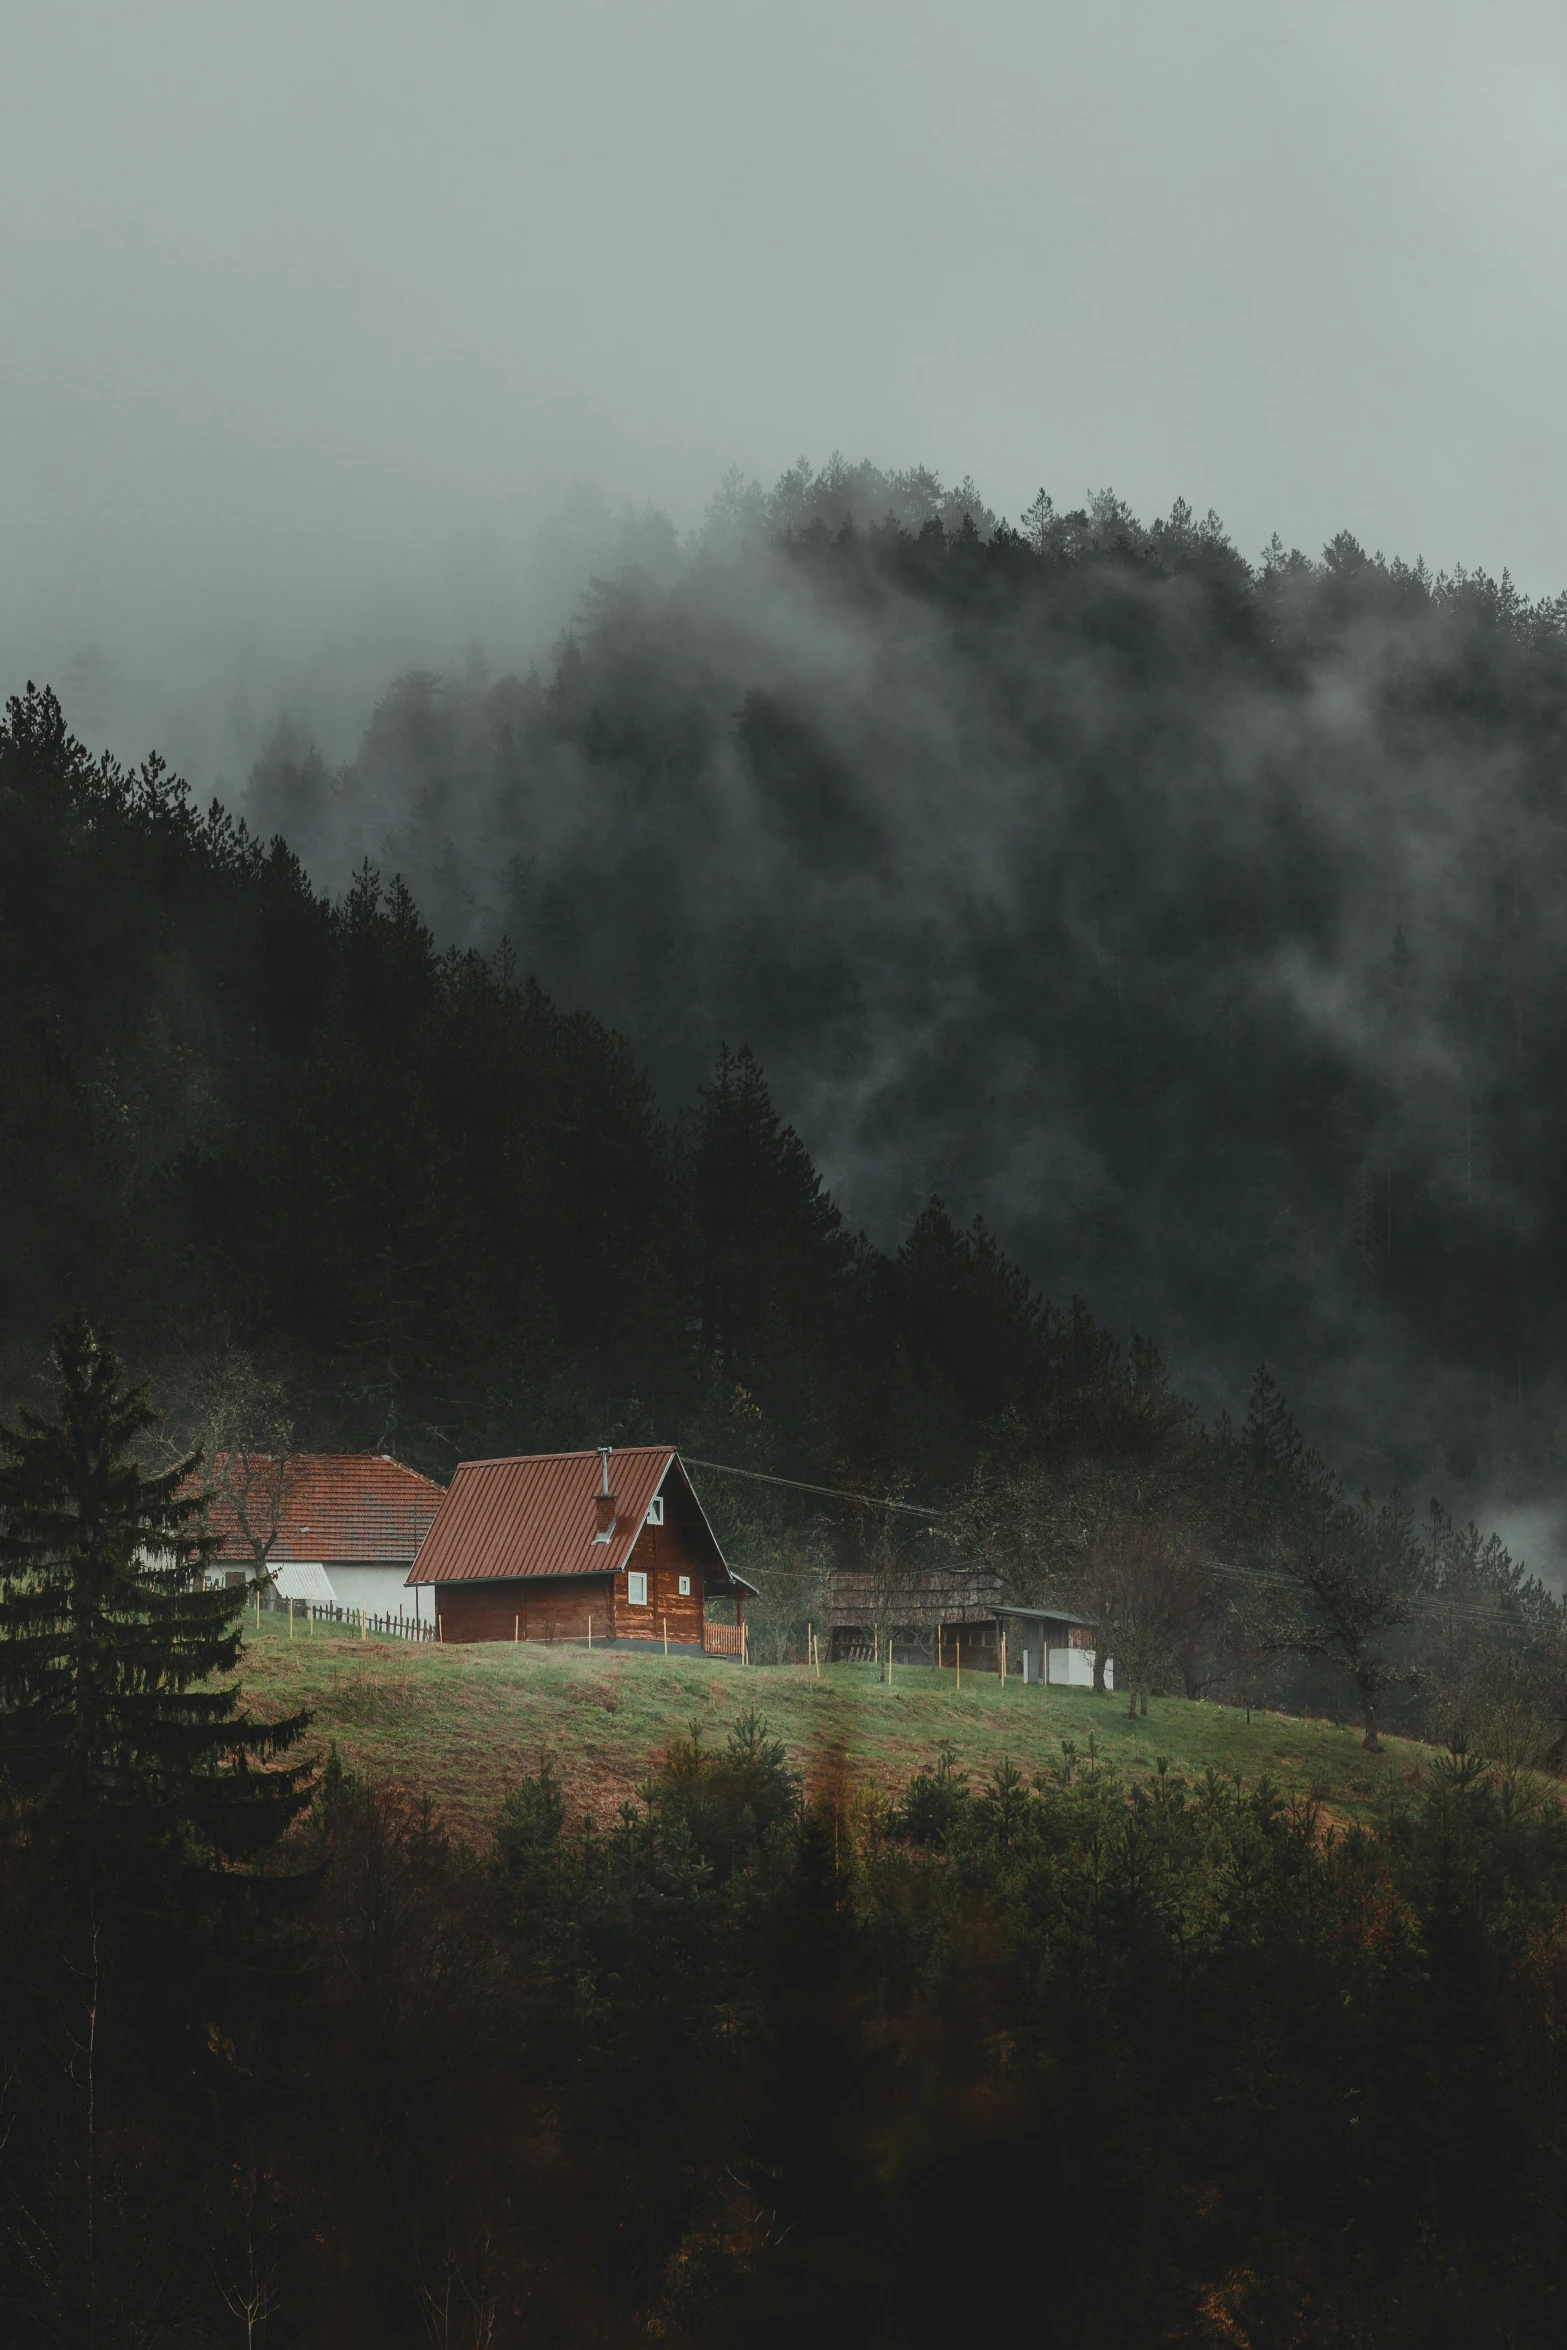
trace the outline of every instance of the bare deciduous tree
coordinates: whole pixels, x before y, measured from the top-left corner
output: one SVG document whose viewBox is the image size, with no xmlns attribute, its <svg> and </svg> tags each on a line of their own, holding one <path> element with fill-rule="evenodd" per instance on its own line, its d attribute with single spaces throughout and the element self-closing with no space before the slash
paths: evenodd
<svg viewBox="0 0 1567 2350">
<path fill-rule="evenodd" d="M 1118 1691 L 1126 1691 L 1130 1713 L 1146 1712 L 1147 1697 L 1164 1681 L 1181 1677 L 1182 1661 L 1201 1629 L 1210 1583 L 1201 1555 L 1166 1523 L 1125 1519 L 1094 1546 L 1076 1592 L 1097 1623 L 1096 1685 L 1101 1686 L 1105 1656 L 1114 1657 Z"/>
<path fill-rule="evenodd" d="M 280 1527 L 294 1427 L 283 1382 L 262 1367 L 249 1350 L 222 1333 L 216 1341 L 184 1356 L 163 1373 L 163 1390 L 170 1398 L 158 1444 L 172 1459 L 200 1451 L 208 1496 L 250 1553 L 253 1580 L 268 1580 L 268 1560 Z"/>
</svg>

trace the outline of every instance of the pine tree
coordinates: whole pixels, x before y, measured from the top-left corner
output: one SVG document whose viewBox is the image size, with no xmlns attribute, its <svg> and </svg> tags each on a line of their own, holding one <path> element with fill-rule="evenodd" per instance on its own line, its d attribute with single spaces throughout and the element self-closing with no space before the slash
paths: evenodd
<svg viewBox="0 0 1567 2350">
<path fill-rule="evenodd" d="M 832 1330 L 855 1249 L 796 1132 L 779 1118 L 760 1067 L 748 1045 L 735 1054 L 722 1047 L 713 1081 L 700 1093 L 698 1109 L 684 1124 L 684 1154 L 704 1349 L 728 1377 L 771 1377 L 774 1389 L 792 1338 L 802 1354 L 809 1350 L 813 1320 L 821 1342 Z"/>
<path fill-rule="evenodd" d="M 284 1760 L 308 1724 L 302 1713 L 264 1724 L 243 1713 L 232 1677 L 239 1655 L 244 1592 L 204 1584 L 212 1539 L 202 1527 L 193 1456 L 160 1475 L 145 1476 L 129 1449 L 156 1418 L 144 1387 L 127 1387 L 123 1366 L 87 1320 L 57 1323 L 58 1419 L 24 1411 L 17 1429 L 0 1428 L 0 1524 L 0 1784 L 25 1843 L 30 1891 L 70 1973 L 91 1983 L 106 2052 L 118 2041 L 135 2068 L 206 2065 L 215 2050 L 237 2053 L 236 1997 L 254 2022 L 297 1966 L 274 1949 L 278 1920 L 295 1907 L 311 1880 L 250 1869 L 310 1802 L 313 1767 Z"/>
<path fill-rule="evenodd" d="M 146 1477 L 129 1450 L 157 1416 L 98 1332 L 79 1319 L 57 1323 L 58 1418 L 27 1412 L 0 1436 L 0 1633 L 0 1807 L 19 1961 L 8 1989 L 0 2058 L 17 2093 L 16 2122 L 0 2152 L 0 2294 L 27 2308 L 28 2338 L 96 2343 L 128 2338 L 191 2290 L 189 2246 L 173 2215 L 227 2178 L 257 2093 L 279 2086 L 268 2024 L 308 1979 L 290 1922 L 315 1877 L 253 1868 L 310 1799 L 311 1768 L 283 1760 L 307 1724 L 302 1714 L 264 1725 L 241 1712 L 234 1685 L 244 1592 L 204 1586 L 208 1552 L 190 1460 Z"/>
<path fill-rule="evenodd" d="M 156 1418 L 144 1387 L 127 1388 L 122 1364 L 85 1318 L 57 1323 L 54 1359 L 61 1378 L 58 1421 L 24 1411 L 17 1429 L 0 1428 L 0 1444 L 13 1456 L 0 1481 L 0 1769 L 18 1801 L 37 1806 L 59 1836 L 123 1870 L 161 1853 L 185 1863 L 197 1849 L 215 1866 L 250 1859 L 270 1846 L 309 1799 L 309 1767 L 278 1762 L 307 1726 L 303 1714 L 265 1725 L 239 1713 L 238 1690 L 221 1683 L 238 1665 L 243 1595 L 205 1586 L 203 1569 L 213 1541 L 200 1527 L 201 1500 L 191 1483 L 199 1455 L 157 1476 L 145 1476 L 128 1449 Z"/>
</svg>

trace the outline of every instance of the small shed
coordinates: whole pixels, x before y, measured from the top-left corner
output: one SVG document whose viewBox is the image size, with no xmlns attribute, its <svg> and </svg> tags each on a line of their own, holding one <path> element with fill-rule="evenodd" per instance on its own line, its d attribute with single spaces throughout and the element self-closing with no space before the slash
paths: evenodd
<svg viewBox="0 0 1567 2350">
<path fill-rule="evenodd" d="M 756 1588 L 730 1569 L 678 1452 L 667 1446 L 629 1446 L 461 1463 L 407 1581 L 433 1608 L 440 1636 L 446 1642 L 534 1641 L 656 1645 L 681 1654 L 742 1654 L 744 1598 Z M 716 1596 L 733 1602 L 733 1622 L 707 1621 L 706 1602 Z"/>
<path fill-rule="evenodd" d="M 995 1670 L 999 1641 L 1004 1634 L 1008 1671 L 1057 1686 L 1093 1687 L 1099 1630 L 1095 1620 L 1056 1608 L 1046 1609 L 1005 1606 L 997 1608 L 988 1663 Z M 1106 1658 L 1106 1688 L 1114 1688 L 1114 1659 Z"/>
</svg>

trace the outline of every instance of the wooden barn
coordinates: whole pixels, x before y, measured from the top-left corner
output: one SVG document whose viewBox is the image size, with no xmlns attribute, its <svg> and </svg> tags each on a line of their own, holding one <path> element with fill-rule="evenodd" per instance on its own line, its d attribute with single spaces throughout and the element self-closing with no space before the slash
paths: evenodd
<svg viewBox="0 0 1567 2350">
<path fill-rule="evenodd" d="M 1004 1654 L 1008 1672 L 1033 1682 L 1067 1686 L 1092 1686 L 1097 1634 L 1092 1620 L 1058 1608 L 1026 1608 L 1002 1603 L 1000 1577 L 955 1568 L 911 1571 L 894 1580 L 862 1570 L 839 1569 L 830 1578 L 828 1601 L 831 1662 L 870 1661 L 890 1639 L 895 1663 L 953 1665 L 978 1672 L 998 1672 Z M 1107 1660 L 1107 1686 L 1113 1687 L 1113 1661 Z"/>
<path fill-rule="evenodd" d="M 730 1570 L 679 1456 L 670 1446 L 632 1446 L 461 1463 L 407 1579 L 411 1588 L 431 1595 L 441 1637 L 445 1642 L 531 1641 L 653 1645 L 683 1654 L 742 1654 L 744 1598 L 756 1588 Z M 707 1621 L 706 1603 L 717 1596 L 733 1603 L 733 1622 Z"/>
<path fill-rule="evenodd" d="M 943 1630 L 991 1627 L 991 1641 L 1001 1589 L 999 1576 L 962 1569 L 924 1567 L 885 1577 L 866 1569 L 837 1568 L 829 1578 L 828 1605 L 831 1662 L 868 1662 L 890 1636 L 896 1662 L 934 1663 Z"/>
</svg>

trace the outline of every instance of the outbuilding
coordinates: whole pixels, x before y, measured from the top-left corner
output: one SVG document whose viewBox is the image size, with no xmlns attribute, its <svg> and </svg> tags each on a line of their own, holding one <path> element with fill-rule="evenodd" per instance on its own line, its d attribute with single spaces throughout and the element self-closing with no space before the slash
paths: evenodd
<svg viewBox="0 0 1567 2350">
<path fill-rule="evenodd" d="M 997 1604 L 981 1613 L 976 1611 L 960 1621 L 947 1620 L 938 1630 L 939 1661 L 978 1672 L 998 1672 L 1004 1658 L 1006 1671 L 1029 1682 L 1068 1687 L 1093 1687 L 1098 1635 L 1094 1620 L 1062 1610 Z M 1106 1688 L 1114 1688 L 1114 1659 L 1106 1659 Z"/>
<path fill-rule="evenodd" d="M 919 1567 L 886 1574 L 859 1567 L 837 1567 L 828 1578 L 827 1607 L 831 1662 L 870 1662 L 890 1641 L 895 1663 L 935 1664 L 946 1633 L 946 1662 L 952 1662 L 952 1636 L 989 1638 L 994 1665 L 995 1615 L 1002 1587 L 996 1574 L 957 1567 Z"/>
<path fill-rule="evenodd" d="M 460 1463 L 408 1579 L 410 1589 L 425 1594 L 444 1642 L 531 1641 L 655 1645 L 676 1653 L 742 1655 L 744 1647 L 744 1599 L 756 1589 L 729 1568 L 693 1485 L 674 1447 L 638 1445 Z M 717 1596 L 732 1603 L 733 1621 L 707 1621 L 707 1601 Z"/>
<path fill-rule="evenodd" d="M 1092 1687 L 1098 1636 L 1094 1620 L 1059 1608 L 1032 1608 L 1001 1603 L 999 1576 L 955 1568 L 912 1571 L 893 1581 L 860 1569 L 837 1570 L 830 1579 L 828 1605 L 831 1661 L 868 1663 L 889 1642 L 896 1663 L 954 1665 L 976 1672 L 998 1672 L 1004 1654 L 1007 1670 L 1037 1684 Z M 1106 1686 L 1114 1688 L 1113 1660 L 1106 1659 Z"/>
<path fill-rule="evenodd" d="M 1004 1638 L 1008 1669 L 1033 1681 L 1044 1681 L 1056 1686 L 1093 1687 L 1098 1637 L 1095 1620 L 1061 1610 L 1000 1606 L 995 1612 L 989 1661 L 994 1669 L 999 1641 Z M 1114 1688 L 1114 1660 L 1106 1658 L 1105 1687 Z"/>
</svg>

